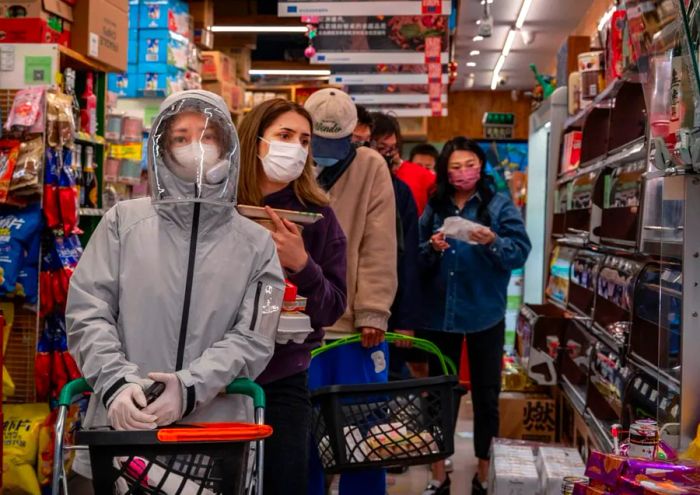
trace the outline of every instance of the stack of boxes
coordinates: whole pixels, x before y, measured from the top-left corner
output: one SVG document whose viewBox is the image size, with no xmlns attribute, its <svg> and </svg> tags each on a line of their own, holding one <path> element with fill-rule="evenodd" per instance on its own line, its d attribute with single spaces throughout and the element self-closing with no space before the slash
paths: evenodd
<svg viewBox="0 0 700 495">
<path fill-rule="evenodd" d="M 130 0 L 129 11 L 129 33 L 128 68 L 126 73 L 109 75 L 108 89 L 123 97 L 139 97 L 148 96 L 161 97 L 177 91 L 202 87 L 198 74 L 199 68 L 198 51 L 193 42 L 193 30 L 188 4 L 179 0 Z"/>
<path fill-rule="evenodd" d="M 210 91 L 219 95 L 224 99 L 231 112 L 241 112 L 243 105 L 244 89 L 236 84 L 236 63 L 230 56 L 218 51 L 204 51 L 202 54 L 202 66 L 201 73 L 203 89 Z"/>
</svg>

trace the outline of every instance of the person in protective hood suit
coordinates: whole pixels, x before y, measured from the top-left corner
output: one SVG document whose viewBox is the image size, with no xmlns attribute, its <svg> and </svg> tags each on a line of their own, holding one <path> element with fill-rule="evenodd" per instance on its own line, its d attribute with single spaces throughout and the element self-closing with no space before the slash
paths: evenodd
<svg viewBox="0 0 700 495">
<path fill-rule="evenodd" d="M 208 91 L 186 91 L 172 95 L 163 102 L 148 139 L 148 162 L 152 197 L 122 202 L 111 209 L 97 227 L 71 280 L 67 312 L 69 348 L 94 391 L 83 427 L 111 426 L 119 430 L 149 429 L 179 421 L 200 422 L 252 420 L 252 409 L 246 398 L 220 395 L 225 386 L 238 377 L 256 378 L 265 368 L 273 353 L 285 283 L 275 247 L 268 230 L 240 216 L 235 209 L 239 164 L 239 146 L 237 134 L 223 99 Z M 162 395 L 148 406 L 143 391 L 155 381 L 166 384 Z M 74 469 L 80 476 L 91 477 L 86 455 L 76 458 Z"/>
</svg>

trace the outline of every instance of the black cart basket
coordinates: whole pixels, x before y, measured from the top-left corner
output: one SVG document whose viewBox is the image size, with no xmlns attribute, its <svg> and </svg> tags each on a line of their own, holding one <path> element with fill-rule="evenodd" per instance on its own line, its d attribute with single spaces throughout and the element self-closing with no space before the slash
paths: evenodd
<svg viewBox="0 0 700 495">
<path fill-rule="evenodd" d="M 200 423 L 184 425 L 179 424 L 148 431 L 115 431 L 107 427 L 76 431 L 74 449 L 89 449 L 93 488 L 95 494 L 174 495 L 262 495 L 263 439 L 272 434 L 272 428 L 264 424 L 265 394 L 258 385 L 247 379 L 238 379 L 225 388 L 228 394 L 242 394 L 253 398 L 256 423 Z M 60 394 L 54 457 L 53 495 L 68 494 L 63 455 L 66 447 L 63 442 L 68 408 L 74 398 L 91 390 L 86 381 L 81 378 L 66 385 Z M 251 450 L 251 445 L 255 445 L 254 456 Z"/>
<path fill-rule="evenodd" d="M 455 365 L 430 341 L 387 332 L 386 341 L 410 340 L 414 347 L 436 355 L 441 363 L 444 376 L 396 381 L 387 383 L 354 385 L 336 385 L 324 387 L 312 392 L 312 433 L 324 471 L 330 474 L 370 468 L 427 464 L 447 458 L 454 453 L 454 437 L 460 398 L 467 392 L 459 384 Z M 315 356 L 340 346 L 360 342 L 360 335 L 353 335 L 317 349 L 311 354 Z"/>
</svg>

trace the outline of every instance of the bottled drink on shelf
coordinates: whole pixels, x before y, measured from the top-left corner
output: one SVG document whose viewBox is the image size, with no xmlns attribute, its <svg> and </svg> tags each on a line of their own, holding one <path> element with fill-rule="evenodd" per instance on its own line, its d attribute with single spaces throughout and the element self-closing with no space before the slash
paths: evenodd
<svg viewBox="0 0 700 495">
<path fill-rule="evenodd" d="M 97 98 L 93 91 L 93 74 L 88 71 L 86 78 L 86 85 L 82 96 L 83 104 L 81 111 L 80 127 L 81 131 L 89 134 L 93 136 L 96 134 L 97 126 Z"/>
</svg>

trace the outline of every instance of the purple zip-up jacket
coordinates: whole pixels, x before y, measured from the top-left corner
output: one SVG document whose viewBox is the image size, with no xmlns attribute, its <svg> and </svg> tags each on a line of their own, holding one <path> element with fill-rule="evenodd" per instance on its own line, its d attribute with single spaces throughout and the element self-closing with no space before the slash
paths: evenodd
<svg viewBox="0 0 700 495">
<path fill-rule="evenodd" d="M 308 299 L 305 312 L 310 318 L 314 331 L 303 344 L 290 343 L 276 346 L 273 357 L 265 371 L 256 380 L 261 384 L 267 384 L 296 374 L 308 369 L 310 362 L 310 350 L 319 346 L 324 334 L 323 328 L 332 325 L 344 314 L 346 307 L 346 237 L 331 207 L 321 207 L 313 205 L 304 206 L 296 196 L 291 185 L 264 198 L 264 204 L 274 208 L 321 213 L 324 218 L 313 224 L 304 227 L 302 235 L 309 258 L 307 266 L 296 274 L 286 273 L 287 279 L 298 287 L 298 294 Z"/>
</svg>

